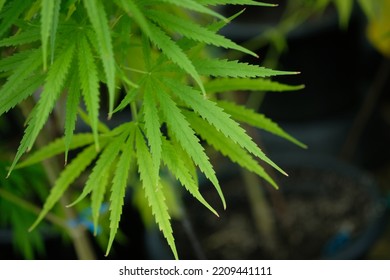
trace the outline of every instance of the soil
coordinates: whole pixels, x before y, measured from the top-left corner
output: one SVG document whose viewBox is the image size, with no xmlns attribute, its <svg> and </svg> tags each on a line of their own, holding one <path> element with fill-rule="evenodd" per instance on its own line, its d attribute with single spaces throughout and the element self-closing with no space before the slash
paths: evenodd
<svg viewBox="0 0 390 280">
<path fill-rule="evenodd" d="M 337 256 L 338 252 L 354 242 L 378 212 L 376 201 L 365 185 L 368 182 L 360 182 L 332 171 L 324 171 L 312 168 L 293 168 L 287 171 L 291 175 L 287 178 L 278 178 L 281 189 L 278 193 L 283 202 L 283 209 L 278 209 L 277 205 L 272 206 L 276 230 L 275 238 L 276 244 L 274 249 L 270 250 L 265 246 L 264 241 L 256 230 L 246 195 L 245 188 L 239 176 L 232 176 L 240 172 L 230 172 L 229 178 L 220 181 L 227 201 L 227 210 L 222 210 L 215 206 L 221 205 L 219 197 L 211 185 L 202 187 L 204 197 L 209 203 L 217 208 L 220 218 L 216 217 L 195 200 L 190 198 L 186 202 L 187 214 L 192 224 L 193 231 L 205 256 L 198 256 L 189 244 L 194 244 L 194 240 L 190 240 L 180 223 L 174 223 L 174 231 L 177 247 L 181 259 L 195 259 L 199 258 L 216 259 L 309 259 L 330 258 Z"/>
</svg>

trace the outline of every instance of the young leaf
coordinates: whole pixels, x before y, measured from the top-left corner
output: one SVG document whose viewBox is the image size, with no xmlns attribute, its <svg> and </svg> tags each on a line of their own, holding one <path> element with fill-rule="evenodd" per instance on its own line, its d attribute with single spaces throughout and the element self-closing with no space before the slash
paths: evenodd
<svg viewBox="0 0 390 280">
<path fill-rule="evenodd" d="M 87 13 L 90 21 L 96 34 L 96 36 L 99 46 L 99 53 L 104 69 L 106 75 L 108 91 L 109 91 L 109 118 L 111 118 L 112 113 L 114 104 L 115 90 L 115 62 L 111 38 L 111 34 L 105 10 L 103 5 L 103 1 L 95 0 L 86 0 L 82 2 L 84 2 Z"/>
<path fill-rule="evenodd" d="M 223 47 L 227 49 L 232 49 L 240 51 L 251 55 L 257 57 L 255 53 L 237 44 L 221 35 L 215 33 L 206 28 L 199 25 L 191 21 L 186 20 L 165 12 L 153 10 L 148 10 L 147 13 L 151 20 L 157 22 L 160 26 L 164 26 L 171 30 L 179 33 L 186 37 L 197 41 L 206 43 L 210 45 L 214 45 L 218 47 Z"/>
<path fill-rule="evenodd" d="M 177 140 L 199 168 L 214 185 L 222 201 L 224 208 L 226 208 L 226 203 L 213 168 L 204 150 L 194 132 L 180 110 L 171 98 L 168 93 L 166 93 L 162 87 L 159 87 L 157 95 L 160 103 L 161 109 L 167 123 L 170 132 Z"/>
<path fill-rule="evenodd" d="M 90 164 L 94 159 L 97 155 L 95 148 L 91 145 L 78 154 L 76 158 L 71 161 L 61 173 L 51 191 L 45 203 L 41 212 L 36 220 L 30 228 L 29 231 L 33 230 L 42 220 L 45 216 L 59 200 L 63 194 L 74 181 Z"/>
<path fill-rule="evenodd" d="M 108 255 L 112 245 L 118 229 L 123 206 L 129 171 L 131 165 L 134 160 L 134 148 L 135 130 L 135 126 L 132 126 L 129 131 L 129 137 L 124 145 L 122 153 L 119 158 L 115 171 L 112 184 L 110 200 L 110 235 L 106 252 L 106 255 Z"/>
<path fill-rule="evenodd" d="M 264 130 L 274 134 L 283 138 L 303 148 L 306 148 L 306 145 L 302 143 L 290 135 L 282 129 L 279 125 L 275 123 L 271 120 L 266 117 L 262 114 L 257 113 L 252 110 L 236 104 L 226 101 L 219 101 L 218 105 L 225 110 L 224 111 L 232 116 L 232 118 L 240 122 L 249 124 L 250 125 Z"/>
<path fill-rule="evenodd" d="M 274 181 L 257 162 L 252 158 L 248 152 L 239 146 L 216 129 L 204 120 L 197 116 L 193 113 L 187 111 L 186 115 L 192 126 L 203 139 L 204 139 L 218 151 L 220 151 L 223 155 L 228 157 L 234 162 L 238 164 L 242 167 L 246 169 L 255 173 L 264 179 L 277 189 L 278 187 Z"/>
<path fill-rule="evenodd" d="M 234 60 L 235 61 L 212 59 L 198 59 L 193 61 L 194 65 L 200 75 L 219 77 L 247 78 L 264 77 L 262 78 L 269 77 L 279 75 L 286 75 L 297 74 L 297 72 L 279 71 L 266 68 L 255 65 L 252 65 Z"/>
<path fill-rule="evenodd" d="M 28 158 L 17 165 L 16 168 L 21 168 L 35 164 L 47 159 L 65 152 L 68 147 L 69 151 L 70 150 L 76 149 L 93 143 L 93 135 L 90 133 L 82 133 L 74 135 L 71 143 L 67 148 L 64 143 L 64 138 L 59 138 L 52 142 L 35 152 L 31 154 Z"/>
<path fill-rule="evenodd" d="M 182 159 L 177 151 L 171 143 L 163 137 L 162 146 L 162 158 L 164 162 L 173 175 L 174 175 L 187 190 L 192 195 L 207 208 L 213 213 L 217 216 L 219 216 L 217 212 L 207 202 L 203 197 L 199 191 L 199 188 L 197 184 L 187 166 Z"/>
<path fill-rule="evenodd" d="M 283 84 L 273 81 L 259 78 L 257 79 L 241 78 L 243 79 L 221 78 L 219 79 L 215 79 L 210 81 L 205 84 L 205 88 L 208 93 L 224 92 L 229 91 L 273 91 L 277 92 L 288 91 L 293 91 L 298 90 L 303 88 L 305 86 L 299 85 L 289 85 Z"/>
<path fill-rule="evenodd" d="M 155 178 L 155 173 L 149 172 L 153 167 L 153 161 L 150 152 L 149 152 L 143 136 L 140 130 L 136 128 L 136 147 L 138 168 L 140 176 L 145 193 L 147 199 L 152 210 L 152 212 L 159 227 L 167 241 L 176 259 L 178 259 L 178 256 L 171 227 L 169 211 L 165 202 L 165 198 L 160 184 L 155 185 L 159 178 Z"/>
<path fill-rule="evenodd" d="M 97 149 L 99 149 L 98 128 L 99 102 L 99 81 L 98 76 L 97 69 L 91 49 L 87 40 L 85 37 L 81 37 L 79 42 L 78 57 L 79 78 L 83 96 L 85 101 L 89 116 L 93 133 L 95 138 L 95 142 Z"/>
</svg>

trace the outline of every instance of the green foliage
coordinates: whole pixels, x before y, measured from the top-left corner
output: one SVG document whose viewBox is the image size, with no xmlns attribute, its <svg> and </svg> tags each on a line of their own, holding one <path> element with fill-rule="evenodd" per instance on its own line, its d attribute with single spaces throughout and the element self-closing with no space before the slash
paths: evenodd
<svg viewBox="0 0 390 280">
<path fill-rule="evenodd" d="M 170 201 L 175 197 L 167 186 L 162 170 L 169 171 L 188 192 L 214 214 L 219 215 L 201 195 L 198 184 L 197 171 L 202 172 L 212 183 L 226 208 L 223 191 L 201 139 L 241 166 L 255 173 L 277 188 L 275 183 L 264 170 L 262 163 L 269 164 L 284 174 L 282 170 L 267 157 L 241 126 L 240 122 L 264 129 L 303 147 L 300 142 L 290 136 L 274 123 L 262 115 L 235 104 L 220 101 L 216 93 L 231 91 L 283 91 L 296 90 L 303 87 L 282 84 L 268 79 L 273 76 L 296 74 L 296 72 L 279 71 L 237 61 L 213 57 L 208 51 L 209 47 L 229 49 L 256 56 L 256 54 L 219 34 L 218 30 L 241 13 L 228 19 L 217 13 L 213 6 L 226 4 L 272 6 L 258 1 L 130 0 L 103 1 L 99 0 L 67 1 L 24 1 L 0 1 L 1 14 L 0 45 L 4 50 L 0 63 L 1 80 L 0 97 L 0 116 L 17 105 L 25 110 L 26 104 L 36 104 L 27 117 L 27 126 L 10 171 L 37 163 L 54 156 L 65 154 L 65 166 L 52 187 L 41 212 L 31 228 L 36 227 L 51 210 L 66 192 L 74 190 L 71 186 L 84 173 L 87 179 L 78 197 L 70 207 L 89 196 L 95 233 L 99 224 L 101 206 L 109 201 L 109 231 L 107 255 L 111 248 L 118 230 L 127 186 L 132 182 L 134 188 L 142 188 L 143 197 L 174 254 L 178 258 L 171 223 Z M 19 164 L 24 152 L 31 150 L 49 119 L 57 121 L 56 134 L 64 132 L 64 136 L 33 152 Z M 101 122 L 100 115 L 104 109 L 113 120 L 119 111 L 125 111 L 127 118 L 117 125 L 108 120 L 110 128 Z M 78 117 L 91 126 L 91 133 L 76 133 Z M 57 107 L 65 109 L 65 119 L 58 119 Z"/>
</svg>

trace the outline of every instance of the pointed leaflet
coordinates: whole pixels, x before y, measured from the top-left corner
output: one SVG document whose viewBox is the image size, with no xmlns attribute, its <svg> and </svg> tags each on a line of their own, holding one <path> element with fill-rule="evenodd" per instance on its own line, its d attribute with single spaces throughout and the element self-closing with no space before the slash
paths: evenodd
<svg viewBox="0 0 390 280">
<path fill-rule="evenodd" d="M 82 133 L 74 135 L 73 139 L 68 148 L 64 143 L 64 138 L 59 138 L 33 153 L 26 159 L 14 167 L 16 168 L 20 168 L 32 165 L 38 163 L 42 162 L 42 161 L 55 156 L 61 154 L 65 152 L 67 148 L 70 150 L 76 149 L 87 145 L 93 143 L 93 135 L 90 133 Z"/>
<path fill-rule="evenodd" d="M 242 167 L 257 174 L 271 184 L 273 187 L 278 188 L 278 187 L 274 181 L 264 170 L 251 156 L 248 152 L 239 146 L 216 129 L 204 120 L 195 114 L 191 112 L 187 112 L 186 115 L 192 126 L 200 135 L 204 139 L 218 151 L 220 151 L 223 155 L 228 157 L 234 162 L 238 164 Z"/>
<path fill-rule="evenodd" d="M 80 90 L 79 85 L 77 79 L 78 79 L 77 74 L 77 69 L 72 68 L 72 75 L 70 79 L 68 91 L 66 104 L 65 125 L 64 127 L 65 131 L 64 141 L 65 145 L 65 165 L 67 162 L 68 156 L 68 152 L 72 141 L 73 135 L 76 125 L 77 116 L 78 108 L 80 101 Z"/>
<path fill-rule="evenodd" d="M 99 0 L 83 0 L 90 21 L 96 34 L 97 41 L 99 46 L 99 53 L 104 69 L 106 75 L 108 91 L 109 91 L 109 117 L 111 117 L 113 109 L 114 104 L 115 88 L 115 62 L 113 50 L 110 30 L 105 10 L 104 11 L 103 1 Z"/>
<path fill-rule="evenodd" d="M 10 37 L 0 40 L 0 47 L 2 47 L 17 46 L 35 42 L 39 40 L 40 38 L 40 34 L 39 29 L 34 26 L 30 28 L 28 28 Z"/>
<path fill-rule="evenodd" d="M 161 2 L 164 2 L 173 4 L 183 8 L 210 15 L 221 19 L 225 19 L 223 16 L 216 12 L 211 9 L 208 8 L 203 5 L 196 2 L 197 1 L 189 0 L 161 0 Z"/>
<path fill-rule="evenodd" d="M 162 135 L 160 129 L 160 124 L 157 107 L 158 102 L 157 101 L 155 95 L 158 94 L 155 89 L 152 81 L 148 80 L 145 85 L 144 90 L 144 97 L 143 101 L 145 128 L 145 132 L 151 152 L 154 165 L 154 168 L 150 171 L 155 173 L 155 177 L 157 178 L 159 173 L 161 156 L 161 139 Z"/>
<path fill-rule="evenodd" d="M 56 11 L 59 11 L 60 7 L 61 0 L 42 0 L 41 5 L 41 36 L 42 44 L 43 64 L 45 72 L 47 68 L 47 51 L 48 47 L 49 37 L 52 36 L 52 37 L 56 35 L 56 31 L 59 13 Z M 54 50 L 54 44 L 50 47 Z"/>
<path fill-rule="evenodd" d="M 102 172 L 100 175 L 100 179 L 96 182 L 96 184 L 92 190 L 91 195 L 91 205 L 92 219 L 94 232 L 93 232 L 96 237 L 98 230 L 98 222 L 102 205 L 103 204 L 104 196 L 109 180 L 109 178 L 111 171 L 112 164 L 109 164 Z"/>
<path fill-rule="evenodd" d="M 199 75 L 196 70 L 191 61 L 188 57 L 178 45 L 178 44 L 173 41 L 170 37 L 157 26 L 150 22 L 149 26 L 150 34 L 149 38 L 157 47 L 161 49 L 164 54 L 183 70 L 189 74 L 196 82 L 200 87 L 203 93 L 204 89 L 203 84 Z"/>
<path fill-rule="evenodd" d="M 64 87 L 64 83 L 68 74 L 69 69 L 71 64 L 75 48 L 74 44 L 70 44 L 59 54 L 57 59 L 50 68 L 48 72 L 44 88 L 39 101 L 37 105 L 37 114 L 35 119 L 31 119 L 31 123 L 28 124 L 33 126 L 32 138 L 28 140 L 28 147 L 30 150 L 38 134 L 44 125 L 55 104 L 55 103 L 58 98 Z"/>
<path fill-rule="evenodd" d="M 160 11 L 154 10 L 148 10 L 147 14 L 151 20 L 157 22 L 160 26 L 164 26 L 173 31 L 177 32 L 190 39 L 206 43 L 210 45 L 214 45 L 220 47 L 237 50 L 251 55 L 257 57 L 255 53 L 237 44 L 221 35 L 218 34 L 187 19 L 184 19 L 168 13 Z"/>
<path fill-rule="evenodd" d="M 34 93 L 44 83 L 45 77 L 43 74 L 38 74 L 23 81 L 23 83 L 17 85 L 14 89 L 14 91 L 9 91 L 4 95 L 0 97 L 0 115 L 9 110 Z"/>
<path fill-rule="evenodd" d="M 210 81 L 205 84 L 205 88 L 208 93 L 224 92 L 229 91 L 273 91 L 277 92 L 286 91 L 292 91 L 301 89 L 305 86 L 299 85 L 288 85 L 265 79 L 257 78 L 259 79 L 241 78 L 243 79 L 231 78 L 222 78 L 216 79 Z"/>
<path fill-rule="evenodd" d="M 199 191 L 199 187 L 190 172 L 187 166 L 182 159 L 177 151 L 176 151 L 174 146 L 167 140 L 163 137 L 162 146 L 162 158 L 164 162 L 170 171 L 180 182 L 187 190 L 192 195 L 207 208 L 217 216 L 219 216 L 217 212 L 211 207 L 203 197 Z"/>
<path fill-rule="evenodd" d="M 17 105 L 19 101 L 24 99 L 34 92 L 29 92 L 28 91 L 29 95 L 22 95 L 24 91 L 19 92 L 20 87 L 23 87 L 23 83 L 31 84 L 29 83 L 32 82 L 27 80 L 34 75 L 37 68 L 41 65 L 42 61 L 40 58 L 41 53 L 37 50 L 34 50 L 28 58 L 21 62 L 9 77 L 0 90 L 0 115 Z M 41 75 L 36 75 L 31 79 L 38 79 L 37 77 Z"/>
<path fill-rule="evenodd" d="M 193 61 L 194 65 L 197 70 L 201 75 L 217 77 L 233 77 L 246 78 L 265 77 L 269 77 L 279 75 L 286 75 L 297 74 L 297 72 L 279 71 L 270 69 L 256 65 L 252 65 L 234 60 L 234 61 L 214 59 L 198 59 Z"/>
<path fill-rule="evenodd" d="M 252 110 L 236 104 L 226 101 L 219 101 L 218 105 L 225 110 L 224 111 L 232 116 L 232 118 L 240 122 L 246 123 L 250 125 L 264 130 L 274 134 L 283 138 L 303 148 L 306 148 L 306 145 L 302 143 L 287 133 L 275 123 L 271 120 L 267 118 L 262 114 L 257 113 Z"/>
<path fill-rule="evenodd" d="M 249 0 L 198 0 L 197 2 L 204 5 L 214 5 L 212 6 L 221 5 L 227 5 L 225 4 L 232 5 L 244 5 L 261 6 L 274 7 L 278 5 L 276 4 L 272 4 L 261 2 Z"/>
<path fill-rule="evenodd" d="M 140 10 L 140 9 L 136 3 L 132 0 L 116 0 L 117 4 L 130 16 L 131 16 L 140 27 L 143 32 L 149 37 L 150 37 L 150 32 L 147 20 L 144 16 L 144 12 Z"/>
<path fill-rule="evenodd" d="M 28 122 L 28 126 L 26 130 L 16 155 L 9 172 L 10 173 L 26 150 L 30 150 L 32 147 L 40 131 L 45 124 L 63 88 L 63 84 L 67 76 L 74 51 L 74 44 L 72 44 L 67 46 L 63 52 L 58 55 L 57 59 L 50 68 L 47 75 L 45 84 L 40 98 L 31 115 L 31 117 Z"/>
<path fill-rule="evenodd" d="M 207 99 L 203 98 L 199 91 L 197 91 L 190 87 L 180 83 L 175 80 L 167 78 L 161 79 L 163 83 L 169 87 L 175 95 L 190 107 L 190 108 L 199 113 L 199 115 L 213 125 L 226 136 L 233 140 L 237 144 L 251 153 L 269 164 L 283 174 L 287 174 L 282 170 L 265 155 L 246 133 L 244 129 L 237 123 L 231 119 L 229 115 L 223 111 L 223 109 L 219 107 L 213 102 Z"/>
<path fill-rule="evenodd" d="M 155 178 L 155 174 L 149 171 L 153 168 L 153 161 L 146 144 L 142 134 L 140 130 L 136 128 L 136 147 L 138 168 L 140 176 L 145 193 L 147 199 L 152 210 L 152 212 L 159 227 L 167 241 L 176 259 L 178 258 L 170 221 L 170 217 L 165 200 L 164 194 L 160 184 L 155 185 L 157 180 L 158 182 L 158 178 Z"/>
<path fill-rule="evenodd" d="M 213 184 L 221 198 L 224 208 L 226 208 L 226 205 L 224 197 L 213 168 L 204 150 L 194 132 L 180 110 L 171 98 L 168 93 L 166 93 L 162 87 L 159 87 L 157 96 L 160 102 L 161 111 L 163 113 L 169 129 L 169 133 L 173 135 L 181 145 L 186 152 L 200 169 Z"/>
<path fill-rule="evenodd" d="M 126 138 L 126 133 L 122 133 L 110 140 L 106 147 L 105 147 L 95 165 L 92 170 L 91 174 L 90 174 L 82 192 L 80 196 L 72 203 L 68 206 L 73 206 L 79 202 L 89 194 L 100 180 L 101 180 L 102 176 L 107 168 L 110 168 L 111 164 L 115 161 Z M 93 215 L 97 215 L 96 211 L 99 209 L 92 209 Z"/>
<path fill-rule="evenodd" d="M 97 69 L 91 49 L 89 43 L 85 37 L 81 37 L 79 41 L 78 58 L 79 78 L 83 96 L 85 101 L 88 112 L 92 130 L 95 138 L 95 142 L 97 149 L 99 149 L 98 128 L 99 102 L 99 81 L 98 76 Z"/>
<path fill-rule="evenodd" d="M 111 201 L 109 210 L 110 214 L 110 235 L 106 253 L 108 255 L 112 245 L 118 229 L 123 206 L 129 171 L 131 165 L 134 160 L 134 150 L 135 126 L 131 126 L 129 130 L 129 136 L 125 144 L 124 144 L 122 153 L 119 157 L 115 170 L 111 190 L 110 201 Z"/>
<path fill-rule="evenodd" d="M 18 66 L 31 56 L 36 50 L 32 49 L 33 50 L 28 50 L 21 52 L 16 53 L 10 56 L 5 57 L 0 59 L 0 72 L 5 72 L 13 70 L 18 68 Z"/>
<path fill-rule="evenodd" d="M 74 181 L 90 164 L 94 159 L 98 155 L 93 145 L 91 145 L 78 154 L 76 158 L 72 160 L 72 162 L 66 166 L 66 168 L 62 171 L 54 185 L 44 205 L 42 210 L 34 224 L 30 227 L 30 231 L 38 225 L 39 223 L 58 201 L 62 196 L 63 194 Z"/>
</svg>

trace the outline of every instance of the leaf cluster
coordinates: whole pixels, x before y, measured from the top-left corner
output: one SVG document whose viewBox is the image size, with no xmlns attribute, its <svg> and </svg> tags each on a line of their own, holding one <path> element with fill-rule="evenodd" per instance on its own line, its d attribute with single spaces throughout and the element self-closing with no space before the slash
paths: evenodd
<svg viewBox="0 0 390 280">
<path fill-rule="evenodd" d="M 296 73 L 274 70 L 233 60 L 221 59 L 210 55 L 209 48 L 223 48 L 238 51 L 257 57 L 255 53 L 220 35 L 217 31 L 238 15 L 227 18 L 216 12 L 213 6 L 229 4 L 270 6 L 257 1 L 129 0 L 104 1 L 100 0 L 49 0 L 27 1 L 2 1 L 1 17 L 0 46 L 4 49 L 0 64 L 2 84 L 0 91 L 0 115 L 19 105 L 23 106 L 25 100 L 33 100 L 35 105 L 27 117 L 25 132 L 10 170 L 27 166 L 57 155 L 65 154 L 65 166 L 48 195 L 41 213 L 31 228 L 35 227 L 54 206 L 81 174 L 87 173 L 88 177 L 80 195 L 70 206 L 90 196 L 93 222 L 97 230 L 101 205 L 109 200 L 110 232 L 107 249 L 108 255 L 118 229 L 128 181 L 139 182 L 155 220 L 170 246 L 175 257 L 178 258 L 170 221 L 171 216 L 166 198 L 168 194 L 161 177 L 162 170 L 168 170 L 184 188 L 216 215 L 217 213 L 202 196 L 198 188 L 197 169 L 212 182 L 226 208 L 223 191 L 202 141 L 243 167 L 257 174 L 276 187 L 275 183 L 262 167 L 261 161 L 284 173 L 281 169 L 266 156 L 241 126 L 241 122 L 271 132 L 299 145 L 301 144 L 264 116 L 232 102 L 218 100 L 218 94 L 227 91 L 280 91 L 295 90 L 302 87 L 282 84 L 272 81 L 269 77 Z M 43 128 L 59 106 L 65 109 L 65 117 L 62 124 L 64 136 L 35 152 L 19 163 L 24 153 L 32 149 Z M 128 112 L 121 125 L 107 127 L 102 121 L 103 108 L 109 120 L 114 119 L 119 111 Z M 75 126 L 79 117 L 91 126 L 91 133 L 78 133 Z M 73 149 L 75 153 L 68 163 L 68 153 Z"/>
</svg>

